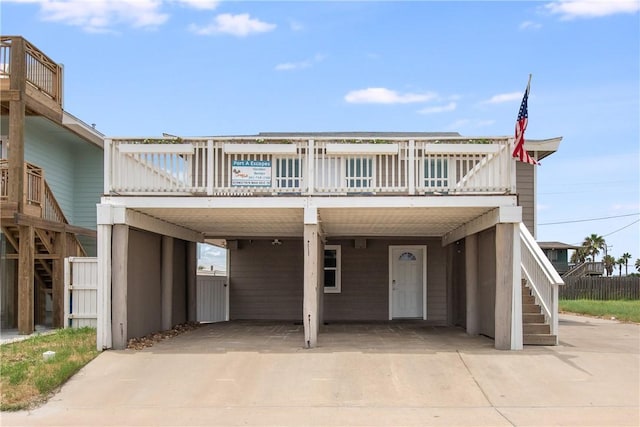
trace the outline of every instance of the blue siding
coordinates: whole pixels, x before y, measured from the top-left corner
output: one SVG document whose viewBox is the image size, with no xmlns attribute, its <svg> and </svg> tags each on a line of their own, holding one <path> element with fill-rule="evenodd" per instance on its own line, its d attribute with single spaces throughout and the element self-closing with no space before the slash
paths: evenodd
<svg viewBox="0 0 640 427">
<path fill-rule="evenodd" d="M 74 193 L 75 163 L 74 154 L 70 146 L 56 142 L 55 135 L 47 135 L 31 128 L 25 128 L 25 160 L 35 165 L 44 169 L 45 178 L 65 215 L 70 223 L 74 224 Z"/>
</svg>

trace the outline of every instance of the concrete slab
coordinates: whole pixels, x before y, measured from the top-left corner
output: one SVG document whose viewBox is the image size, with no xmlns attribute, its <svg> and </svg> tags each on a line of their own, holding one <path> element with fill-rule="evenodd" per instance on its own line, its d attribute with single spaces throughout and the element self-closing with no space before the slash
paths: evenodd
<svg viewBox="0 0 640 427">
<path fill-rule="evenodd" d="M 102 354 L 65 385 L 46 405 L 29 412 L 1 413 L 2 426 L 99 425 L 189 425 L 338 426 L 455 425 L 459 426 L 566 425 L 640 425 L 640 326 L 571 316 L 562 316 L 559 347 L 527 347 L 521 352 L 495 351 L 492 340 L 482 337 L 469 337 L 461 329 L 430 326 L 424 322 L 348 324 L 327 325 L 321 328 L 318 348 L 303 350 L 303 326 L 283 323 L 234 322 L 208 325 L 141 351 L 109 351 Z"/>
</svg>

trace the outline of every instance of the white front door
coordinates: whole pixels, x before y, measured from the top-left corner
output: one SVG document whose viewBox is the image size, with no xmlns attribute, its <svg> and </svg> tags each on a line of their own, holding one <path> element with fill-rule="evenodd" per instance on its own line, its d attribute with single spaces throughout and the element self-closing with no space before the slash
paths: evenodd
<svg viewBox="0 0 640 427">
<path fill-rule="evenodd" d="M 426 319 L 426 246 L 390 246 L 390 319 L 403 318 L 413 318 Z"/>
</svg>

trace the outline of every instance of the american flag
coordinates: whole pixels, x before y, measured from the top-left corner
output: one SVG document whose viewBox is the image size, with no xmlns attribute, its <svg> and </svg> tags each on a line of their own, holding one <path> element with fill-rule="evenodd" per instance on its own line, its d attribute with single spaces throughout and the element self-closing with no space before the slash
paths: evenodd
<svg viewBox="0 0 640 427">
<path fill-rule="evenodd" d="M 524 147 L 525 140 L 524 135 L 528 122 L 528 99 L 530 87 L 531 76 L 530 75 L 528 84 L 521 103 L 515 127 L 515 138 L 514 145 L 515 147 L 512 156 L 520 161 L 534 165 L 538 165 L 539 163 L 527 153 Z"/>
</svg>

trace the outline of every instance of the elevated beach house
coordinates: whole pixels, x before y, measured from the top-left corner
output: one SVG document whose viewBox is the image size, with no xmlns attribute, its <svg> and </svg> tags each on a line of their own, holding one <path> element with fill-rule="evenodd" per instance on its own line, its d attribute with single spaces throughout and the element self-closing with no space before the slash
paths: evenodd
<svg viewBox="0 0 640 427">
<path fill-rule="evenodd" d="M 104 195 L 98 207 L 99 347 L 124 349 L 129 339 L 196 318 L 196 242 L 208 242 L 228 248 L 228 285 L 218 299 L 226 319 L 281 320 L 304 324 L 304 347 L 322 344 L 322 322 L 419 320 L 428 325 L 460 325 L 470 334 L 482 334 L 493 338 L 497 349 L 521 349 L 524 344 L 557 344 L 557 285 L 563 283 L 535 241 L 536 205 L 536 167 L 512 159 L 513 137 L 464 137 L 456 133 L 387 133 L 340 132 L 334 133 L 262 133 L 257 135 L 186 138 L 111 138 L 104 141 Z M 525 149 L 538 160 L 556 152 L 562 138 L 526 141 Z"/>
<path fill-rule="evenodd" d="M 0 328 L 18 328 L 21 334 L 33 333 L 35 325 L 63 327 L 63 302 L 64 258 L 71 256 L 96 256 L 96 205 L 100 200 L 103 187 L 103 135 L 65 111 L 63 107 L 63 68 L 24 38 L 16 36 L 0 36 L 0 43 L 0 179 L 0 204 L 1 218 L 0 251 Z"/>
</svg>

